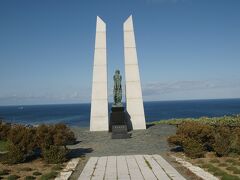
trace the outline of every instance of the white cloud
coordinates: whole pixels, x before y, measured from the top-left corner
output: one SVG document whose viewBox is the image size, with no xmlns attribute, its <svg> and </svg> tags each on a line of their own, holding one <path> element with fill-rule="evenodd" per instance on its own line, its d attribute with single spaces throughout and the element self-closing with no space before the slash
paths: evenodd
<svg viewBox="0 0 240 180">
<path fill-rule="evenodd" d="M 201 91 L 205 93 L 207 98 L 214 96 L 214 98 L 217 93 L 218 95 L 218 91 L 225 91 L 225 95 L 230 94 L 229 88 L 231 90 L 233 90 L 240 89 L 240 80 L 234 80 L 230 81 L 222 80 L 185 80 L 187 81 L 157 82 L 153 82 L 143 85 L 143 96 L 147 99 L 151 98 L 164 97 L 168 97 L 172 95 L 173 99 L 178 99 L 178 95 L 180 94 L 185 97 L 189 95 L 189 98 L 205 98 L 203 97 L 197 97 L 198 95 L 196 94 L 204 94 Z M 225 98 L 220 96 L 224 93 L 220 93 L 218 98 Z M 236 94 L 235 95 L 236 97 L 240 95 Z M 192 96 L 190 95 L 194 96 L 196 97 L 190 97 Z M 212 93 L 217 92 L 214 94 Z M 209 92 L 209 94 L 206 93 Z M 230 95 L 233 96 L 233 94 Z"/>
</svg>

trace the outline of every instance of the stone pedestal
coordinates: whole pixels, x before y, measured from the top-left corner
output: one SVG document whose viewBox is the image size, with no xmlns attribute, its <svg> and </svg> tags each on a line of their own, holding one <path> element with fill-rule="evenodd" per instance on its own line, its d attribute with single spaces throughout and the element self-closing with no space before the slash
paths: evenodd
<svg viewBox="0 0 240 180">
<path fill-rule="evenodd" d="M 112 107 L 111 109 L 112 111 L 110 115 L 110 126 L 109 128 L 112 133 L 112 139 L 122 139 L 129 138 L 128 130 L 126 121 L 126 117 L 124 109 L 124 107 Z"/>
</svg>

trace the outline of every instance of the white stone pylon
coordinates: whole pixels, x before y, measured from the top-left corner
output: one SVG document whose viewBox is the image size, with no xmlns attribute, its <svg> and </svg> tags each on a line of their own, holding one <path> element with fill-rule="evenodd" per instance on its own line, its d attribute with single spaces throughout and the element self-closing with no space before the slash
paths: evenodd
<svg viewBox="0 0 240 180">
<path fill-rule="evenodd" d="M 129 114 L 131 123 L 134 130 L 141 129 L 146 129 L 145 115 L 144 110 L 142 95 L 141 83 L 140 79 L 138 63 L 135 39 L 133 24 L 132 17 L 131 15 L 124 23 L 124 48 L 125 68 L 126 90 L 126 107 L 128 114 Z"/>
<path fill-rule="evenodd" d="M 107 83 L 107 63 L 106 42 L 106 25 L 101 18 L 97 17 L 96 28 L 95 46 L 94 57 L 93 73 L 92 86 L 91 108 L 90 127 L 90 131 L 108 131 L 109 127 L 108 112 L 108 104 Z"/>
</svg>

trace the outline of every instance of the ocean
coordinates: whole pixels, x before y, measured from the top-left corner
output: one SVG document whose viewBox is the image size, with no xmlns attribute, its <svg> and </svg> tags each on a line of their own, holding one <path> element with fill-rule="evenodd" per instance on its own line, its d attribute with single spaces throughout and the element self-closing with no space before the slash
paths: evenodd
<svg viewBox="0 0 240 180">
<path fill-rule="evenodd" d="M 66 124 L 72 126 L 88 127 L 90 119 L 90 104 L 65 104 L 61 105 L 37 105 L 15 106 L 0 106 L 0 118 L 3 118 L 5 121 L 13 123 L 30 124 L 34 125 L 44 123 L 48 124 L 61 122 Z M 216 117 L 220 116 L 229 115 L 240 114 L 240 99 L 221 99 L 217 100 L 197 100 L 175 101 L 164 101 L 144 102 L 144 107 L 145 111 L 146 121 L 149 122 L 161 120 L 165 120 L 175 118 L 196 118 L 205 116 L 206 117 Z"/>
</svg>

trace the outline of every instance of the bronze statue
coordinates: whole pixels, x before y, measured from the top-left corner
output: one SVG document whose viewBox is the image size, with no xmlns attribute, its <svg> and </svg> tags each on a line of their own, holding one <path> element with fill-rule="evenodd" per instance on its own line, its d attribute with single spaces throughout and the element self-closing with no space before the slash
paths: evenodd
<svg viewBox="0 0 240 180">
<path fill-rule="evenodd" d="M 114 77 L 113 75 L 114 85 L 113 93 L 114 99 L 114 104 L 112 105 L 117 106 L 122 106 L 122 102 L 121 104 L 122 98 L 122 88 L 121 84 L 122 76 L 120 75 L 120 71 L 118 70 L 116 70 L 115 73 Z"/>
</svg>

